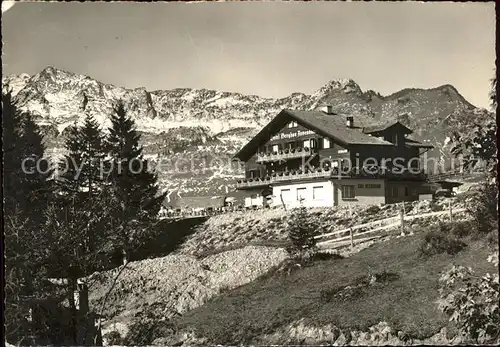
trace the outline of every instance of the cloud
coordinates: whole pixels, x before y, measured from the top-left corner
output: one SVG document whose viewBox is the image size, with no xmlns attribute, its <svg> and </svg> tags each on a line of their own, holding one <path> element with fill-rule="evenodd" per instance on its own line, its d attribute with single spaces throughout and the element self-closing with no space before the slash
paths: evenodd
<svg viewBox="0 0 500 347">
<path fill-rule="evenodd" d="M 4 13 L 6 12 L 10 9 L 15 5 L 15 1 L 2 1 L 1 6 L 2 13 Z"/>
</svg>

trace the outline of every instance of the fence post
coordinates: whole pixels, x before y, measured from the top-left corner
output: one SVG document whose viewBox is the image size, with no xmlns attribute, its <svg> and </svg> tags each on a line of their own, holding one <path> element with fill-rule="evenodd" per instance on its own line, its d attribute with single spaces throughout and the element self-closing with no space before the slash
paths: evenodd
<svg viewBox="0 0 500 347">
<path fill-rule="evenodd" d="M 280 199 L 283 207 L 286 212 L 286 209 L 287 211 L 286 206 L 283 199 L 281 192 L 280 195 Z"/>
<path fill-rule="evenodd" d="M 453 216 L 452 209 L 451 198 L 449 201 L 449 214 L 450 222 L 453 222 Z"/>
<path fill-rule="evenodd" d="M 400 221 L 401 225 L 400 226 L 401 232 L 401 236 L 404 236 L 405 234 L 404 216 L 404 211 L 402 210 L 400 210 Z"/>
<path fill-rule="evenodd" d="M 354 247 L 354 242 L 353 235 L 353 231 L 352 226 L 349 230 L 350 234 L 351 248 L 352 250 Z"/>
</svg>

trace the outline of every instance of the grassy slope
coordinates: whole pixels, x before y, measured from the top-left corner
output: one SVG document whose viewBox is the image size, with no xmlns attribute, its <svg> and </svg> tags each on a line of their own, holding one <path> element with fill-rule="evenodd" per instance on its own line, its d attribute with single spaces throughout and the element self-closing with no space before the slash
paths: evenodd
<svg viewBox="0 0 500 347">
<path fill-rule="evenodd" d="M 348 258 L 318 262 L 288 276 L 263 278 L 231 291 L 188 313 L 175 322 L 180 329 L 194 329 L 198 336 L 207 337 L 211 342 L 224 343 L 246 343 L 255 342 L 257 337 L 274 331 L 278 328 L 304 317 L 309 324 L 318 326 L 331 323 L 342 329 L 365 329 L 381 321 L 387 321 L 393 328 L 404 331 L 417 338 L 429 336 L 436 332 L 447 323 L 447 318 L 438 311 L 435 301 L 438 297 L 438 279 L 441 272 L 452 263 L 471 266 L 479 272 L 487 270 L 494 270 L 486 260 L 488 252 L 480 241 L 469 242 L 469 247 L 454 256 L 443 254 L 424 259 L 420 257 L 418 250 L 423 234 L 417 233 L 413 236 L 397 238 L 375 245 Z M 363 288 L 352 298 L 321 299 L 321 293 L 350 285 L 354 285 L 369 274 L 380 273 L 385 271 L 397 275 L 395 280 Z"/>
</svg>

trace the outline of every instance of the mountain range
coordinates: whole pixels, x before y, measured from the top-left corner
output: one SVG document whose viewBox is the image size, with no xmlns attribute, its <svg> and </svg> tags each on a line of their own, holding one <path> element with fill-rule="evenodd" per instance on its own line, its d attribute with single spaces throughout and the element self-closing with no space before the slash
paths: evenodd
<svg viewBox="0 0 500 347">
<path fill-rule="evenodd" d="M 310 95 L 297 92 L 282 98 L 269 98 L 253 95 L 204 89 L 181 88 L 166 90 L 149 91 L 144 88 L 129 89 L 103 83 L 88 76 L 48 67 L 35 75 L 22 74 L 2 77 L 2 93 L 10 91 L 21 109 L 31 114 L 44 133 L 48 154 L 55 159 L 63 153 L 63 145 L 67 127 L 75 122 L 79 124 L 87 113 L 92 114 L 106 130 L 110 124 L 109 117 L 118 101 L 123 101 L 128 112 L 133 118 L 141 135 L 145 154 L 157 167 L 162 188 L 188 195 L 220 194 L 233 189 L 235 178 L 242 175 L 242 171 L 230 159 L 234 153 L 274 116 L 284 108 L 306 110 L 316 109 L 326 104 L 332 105 L 334 112 L 370 120 L 374 123 L 398 120 L 414 130 L 413 138 L 436 146 L 428 155 L 444 159 L 450 155 L 450 138 L 454 132 L 461 134 L 466 133 L 472 124 L 483 124 L 494 117 L 492 113 L 471 104 L 451 85 L 447 84 L 431 89 L 408 88 L 386 96 L 371 90 L 363 91 L 357 83 L 351 79 L 331 80 Z"/>
</svg>

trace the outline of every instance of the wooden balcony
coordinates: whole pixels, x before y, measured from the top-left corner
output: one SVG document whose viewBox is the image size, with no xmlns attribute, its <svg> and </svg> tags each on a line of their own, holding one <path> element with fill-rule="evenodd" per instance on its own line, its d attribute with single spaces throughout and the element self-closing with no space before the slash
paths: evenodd
<svg viewBox="0 0 500 347">
<path fill-rule="evenodd" d="M 339 179 L 346 178 L 358 178 L 389 179 L 397 179 L 424 180 L 426 176 L 425 172 L 417 173 L 403 172 L 399 173 L 385 172 L 369 172 L 355 168 L 349 171 L 343 172 L 335 168 L 329 169 L 321 169 L 317 168 L 309 171 L 302 172 L 301 170 L 289 172 L 283 172 L 260 178 L 237 180 L 237 188 L 248 188 L 269 186 L 269 185 L 280 182 L 297 181 L 314 178 L 335 178 Z"/>
<path fill-rule="evenodd" d="M 328 170 L 319 170 L 311 172 L 303 172 L 299 171 L 293 172 L 284 172 L 270 176 L 262 178 L 239 180 L 237 183 L 237 188 L 247 188 L 254 187 L 267 186 L 274 183 L 281 182 L 302 180 L 306 179 L 315 178 L 328 178 L 332 176 L 336 171 Z"/>
<path fill-rule="evenodd" d="M 256 162 L 270 162 L 283 160 L 301 158 L 305 158 L 310 156 L 316 153 L 316 150 L 311 148 L 295 148 L 297 149 L 292 149 L 280 150 L 279 152 L 267 153 L 258 153 Z"/>
</svg>

